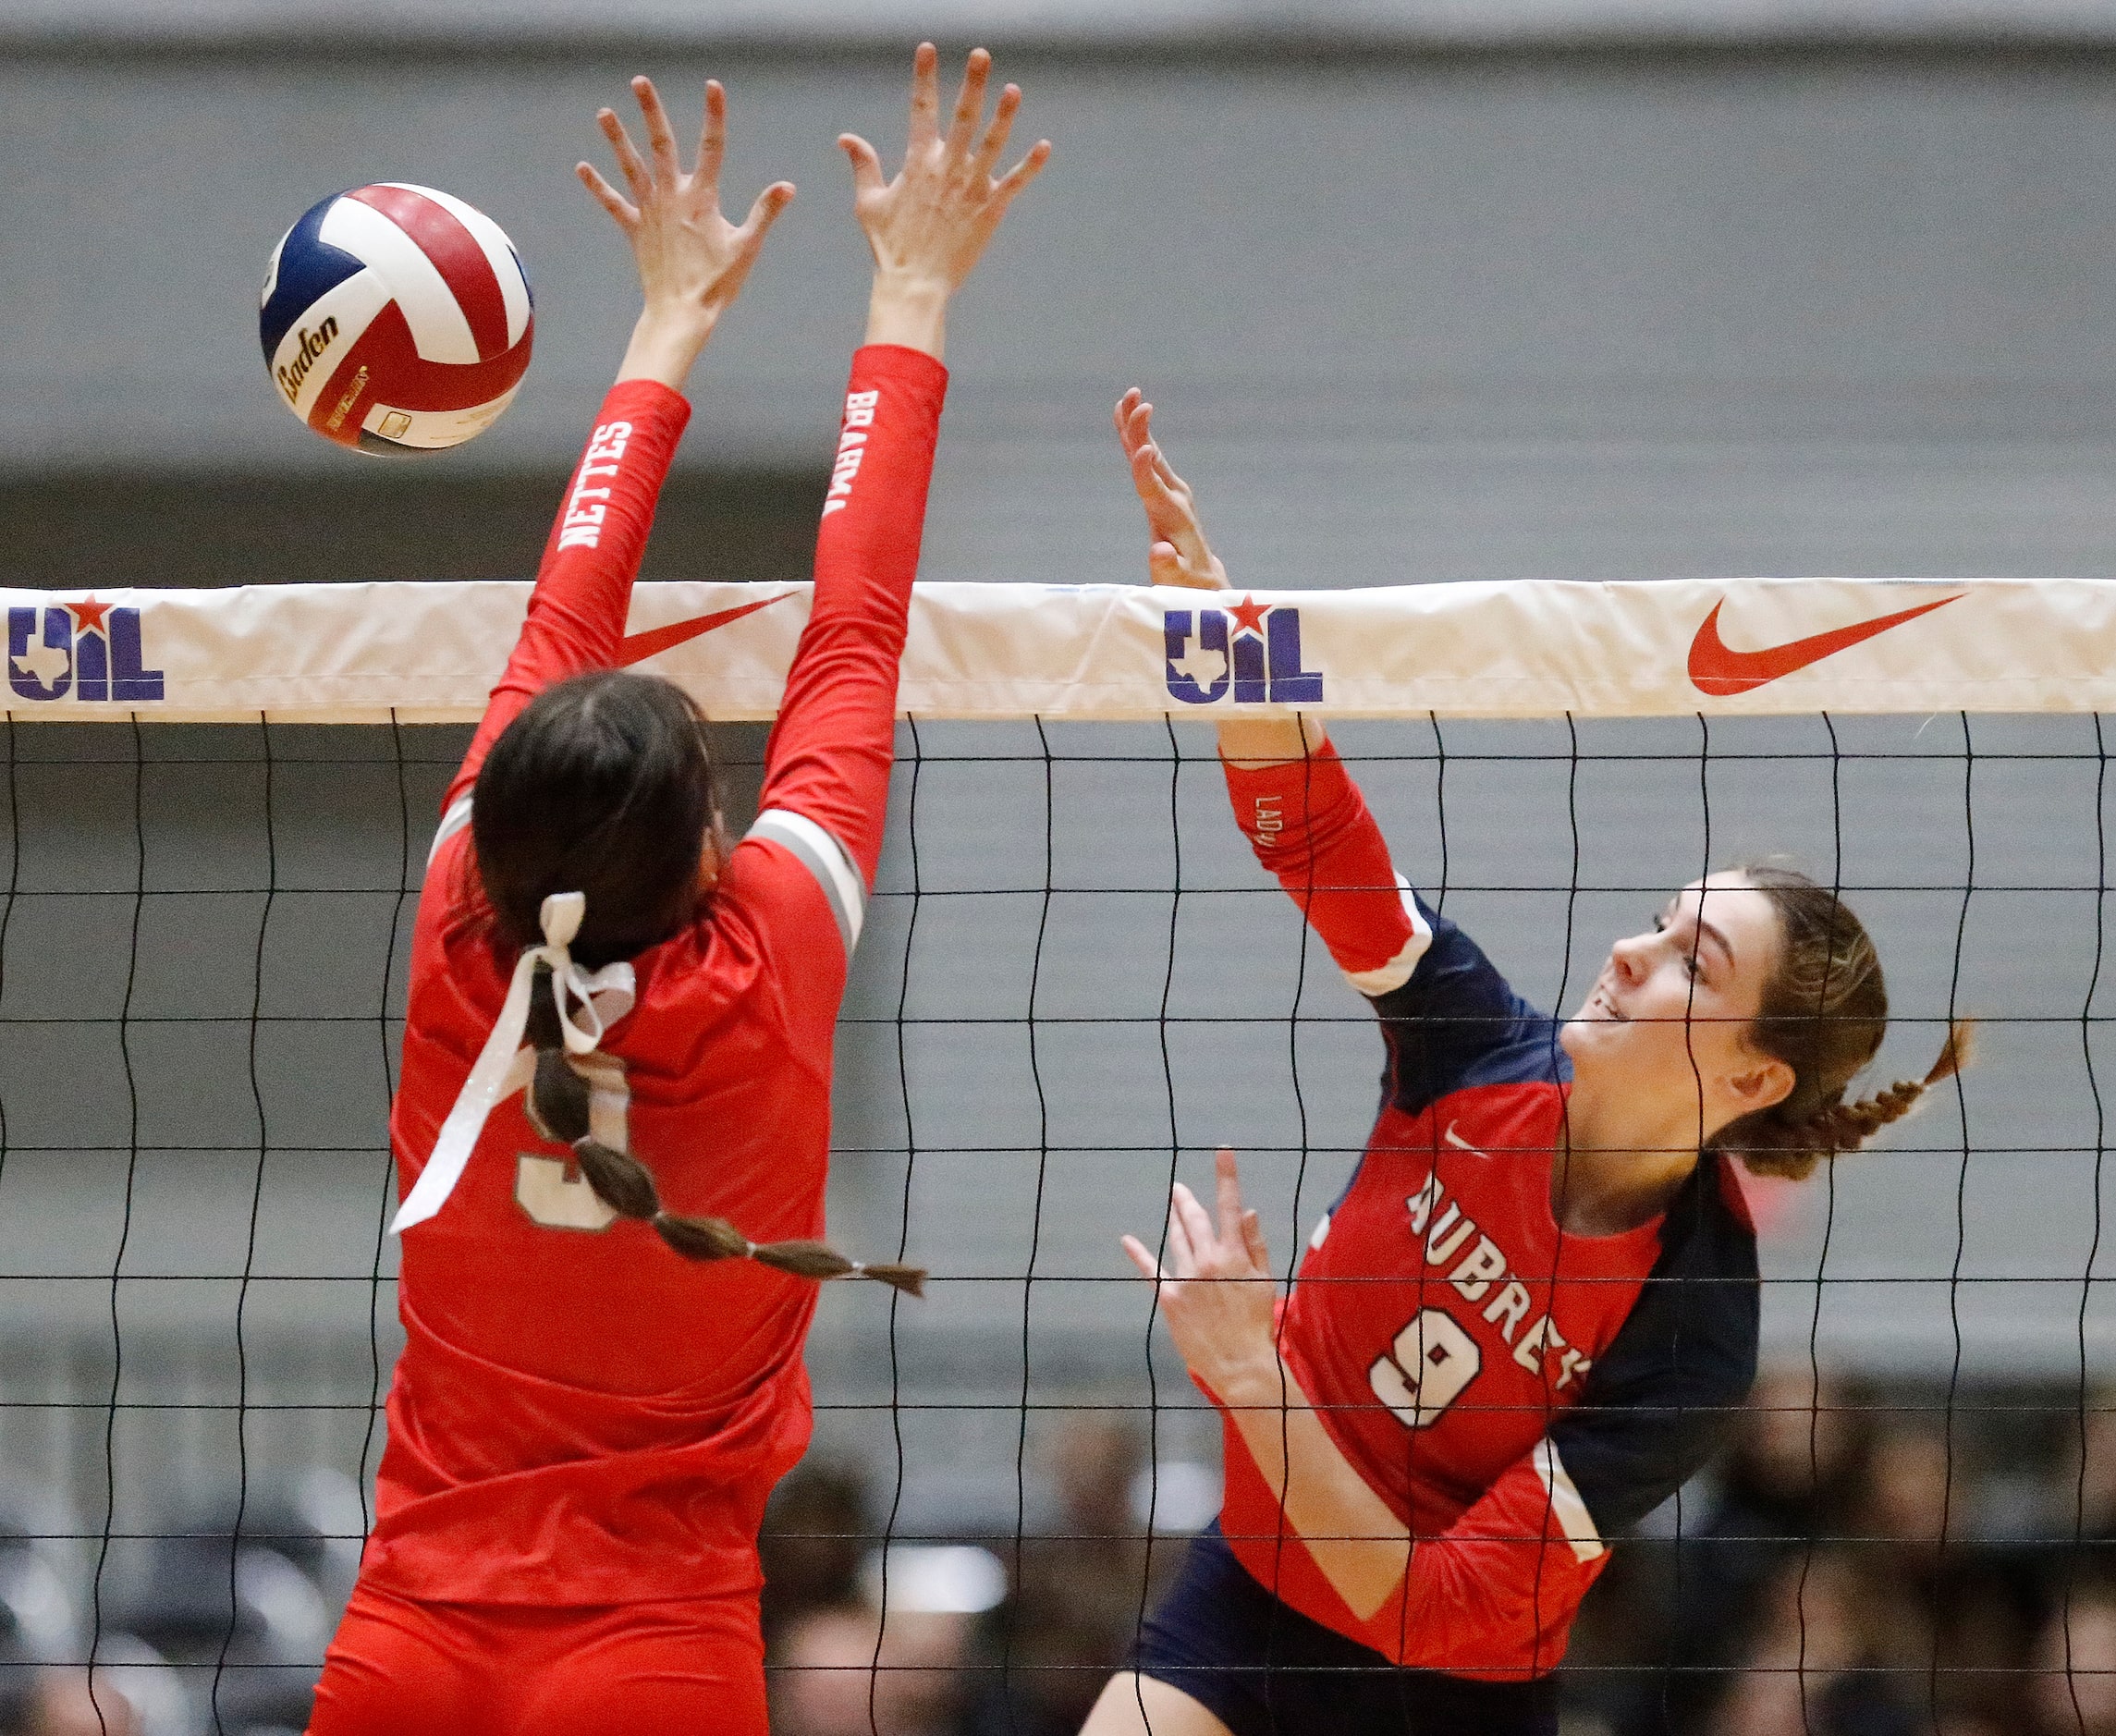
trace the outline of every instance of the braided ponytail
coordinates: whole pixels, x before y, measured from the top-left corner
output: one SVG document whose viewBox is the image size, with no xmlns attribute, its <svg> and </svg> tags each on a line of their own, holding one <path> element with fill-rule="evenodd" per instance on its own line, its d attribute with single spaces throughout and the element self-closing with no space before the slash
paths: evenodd
<svg viewBox="0 0 2116 1736">
<path fill-rule="evenodd" d="M 745 1257 L 793 1276 L 817 1280 L 851 1277 L 871 1278 L 913 1295 L 923 1295 L 925 1270 L 906 1265 L 856 1263 L 821 1241 L 801 1239 L 757 1245 L 724 1218 L 677 1216 L 663 1208 L 652 1172 L 636 1156 L 598 1141 L 592 1133 L 590 1084 L 565 1052 L 549 984 L 549 966 L 537 966 L 526 1036 L 536 1051 L 535 1075 L 523 1099 L 529 1118 L 541 1137 L 569 1147 L 594 1194 L 620 1216 L 647 1221 L 674 1252 L 695 1262 Z"/>
<path fill-rule="evenodd" d="M 1869 1097 L 1852 1103 L 1841 1103 L 1819 1111 L 1809 1123 L 1817 1147 L 1832 1154 L 1857 1149 L 1878 1131 L 1912 1111 L 1929 1089 L 1960 1071 L 1974 1056 L 1974 1028 L 1967 1021 L 1952 1022 L 1939 1057 L 1920 1081 L 1898 1082 Z"/>
<path fill-rule="evenodd" d="M 1877 1053 L 1888 1024 L 1887 995 L 1877 954 L 1863 925 L 1835 893 L 1792 869 L 1772 865 L 1740 869 L 1751 885 L 1769 897 L 1780 920 L 1780 957 L 1749 1033 L 1755 1047 L 1792 1068 L 1795 1085 L 1781 1102 L 1734 1120 L 1713 1136 L 1708 1147 L 1736 1156 L 1753 1175 L 1804 1180 L 1819 1163 L 1860 1147 L 1881 1130 L 1909 1113 L 1931 1088 L 1957 1073 L 1971 1058 L 1973 1029 L 1968 1021 L 1952 1021 L 1939 1056 L 1921 1080 L 1896 1082 L 1866 1098 L 1846 1103 L 1849 1083 Z"/>
</svg>

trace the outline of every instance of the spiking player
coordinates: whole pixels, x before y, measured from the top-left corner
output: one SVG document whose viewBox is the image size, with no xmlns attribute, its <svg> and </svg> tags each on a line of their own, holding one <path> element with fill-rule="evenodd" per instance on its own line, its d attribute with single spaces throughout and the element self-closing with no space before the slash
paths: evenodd
<svg viewBox="0 0 2116 1736">
<path fill-rule="evenodd" d="M 865 347 L 857 353 L 817 549 L 815 591 L 770 745 L 757 826 L 731 850 L 721 832 L 698 710 L 667 682 L 616 670 L 632 582 L 688 406 L 679 391 L 793 188 L 769 187 L 738 227 L 717 207 L 725 99 L 710 83 L 698 167 L 688 175 L 653 85 L 634 80 L 650 144 L 643 159 L 609 110 L 599 117 L 629 184 L 629 200 L 583 164 L 579 174 L 631 242 L 646 305 L 551 537 L 520 639 L 448 795 L 417 918 L 403 1070 L 391 1132 L 404 1186 L 401 1314 L 408 1338 L 391 1392 L 375 1531 L 318 1690 L 312 1736 L 606 1736 L 610 1731 L 765 1731 L 756 1534 L 766 1494 L 804 1449 L 812 1419 L 801 1350 L 820 1278 L 859 1273 L 915 1289 L 921 1273 L 850 1263 L 822 1243 L 833 1027 L 882 837 L 898 673 L 942 397 L 944 312 L 1049 145 L 995 177 L 1021 95 L 1009 85 L 983 124 L 990 57 L 974 53 L 950 123 L 942 126 L 934 48 L 918 51 L 904 169 L 887 183 L 872 146 L 848 134 L 857 214 L 876 260 Z"/>
<path fill-rule="evenodd" d="M 1221 1406 L 1226 1437 L 1224 1509 L 1142 1632 L 1132 1673 L 1112 1681 L 1088 1721 L 1087 1736 L 1344 1736 L 1348 1731 L 1491 1736 L 1556 1730 L 1553 1670 L 1582 1597 L 1608 1561 L 1607 1538 L 1658 1504 L 1700 1466 L 1754 1376 L 1759 1298 L 1755 1237 L 1730 1163 L 1795 1179 L 1863 1143 L 1957 1068 L 1965 1033 L 1953 1031 L 1926 1078 L 1847 1104 L 1846 1086 L 1879 1049 L 1888 1013 L 1880 963 L 1860 923 L 1829 891 L 1781 869 L 1735 869 L 1682 888 L 1641 935 L 1618 941 L 1579 1011 L 1561 1024 L 1524 1004 L 1467 935 L 1410 891 L 1346 769 L 1314 720 L 1222 723 L 1219 746 L 1238 824 L 1380 1019 L 1387 1057 L 1380 1114 L 1359 1168 L 1315 1234 L 1281 1308 L 1256 1213 L 1243 1208 L 1234 1156 L 1218 1155 L 1217 1213 L 1175 1187 L 1163 1269 L 1137 1239 L 1124 1239 L 1194 1377 Z M 1150 524 L 1154 581 L 1215 588 L 1226 583 L 1185 487 L 1151 438 L 1151 409 L 1132 391 L 1118 406 L 1118 425 Z"/>
</svg>

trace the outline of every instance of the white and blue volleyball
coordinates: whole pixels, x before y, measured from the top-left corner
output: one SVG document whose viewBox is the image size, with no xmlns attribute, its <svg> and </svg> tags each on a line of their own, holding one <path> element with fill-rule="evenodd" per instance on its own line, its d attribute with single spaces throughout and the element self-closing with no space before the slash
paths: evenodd
<svg viewBox="0 0 2116 1736">
<path fill-rule="evenodd" d="M 260 334 L 265 361 L 282 401 L 314 431 L 347 446 L 381 453 L 430 451 L 459 446 L 491 426 L 513 397 L 531 357 L 533 324 L 532 293 L 519 256 L 503 229 L 477 209 L 445 192 L 407 183 L 381 183 L 338 194 L 313 206 L 287 231 L 273 252 L 263 286 Z"/>
</svg>

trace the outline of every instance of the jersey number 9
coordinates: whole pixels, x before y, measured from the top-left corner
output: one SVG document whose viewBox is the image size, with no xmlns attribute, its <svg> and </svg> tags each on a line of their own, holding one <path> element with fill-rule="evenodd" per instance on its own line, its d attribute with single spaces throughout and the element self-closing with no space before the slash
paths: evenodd
<svg viewBox="0 0 2116 1736">
<path fill-rule="evenodd" d="M 1369 1380 L 1374 1392 L 1401 1422 L 1415 1429 L 1431 1425 L 1481 1371 L 1481 1350 L 1475 1341 L 1449 1314 L 1439 1308 L 1425 1308 L 1398 1333 L 1388 1352 L 1374 1361 Z"/>
</svg>

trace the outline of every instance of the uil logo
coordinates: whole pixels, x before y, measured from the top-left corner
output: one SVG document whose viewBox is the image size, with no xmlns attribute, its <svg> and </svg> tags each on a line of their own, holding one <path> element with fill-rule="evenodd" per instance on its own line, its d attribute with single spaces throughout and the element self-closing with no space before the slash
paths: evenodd
<svg viewBox="0 0 2116 1736">
<path fill-rule="evenodd" d="M 1174 699 L 1194 706 L 1217 703 L 1231 693 L 1235 703 L 1315 704 L 1324 699 L 1324 677 L 1303 667 L 1300 613 L 1295 605 L 1257 604 L 1248 596 L 1229 608 L 1167 609 L 1164 615 L 1167 690 Z"/>
<path fill-rule="evenodd" d="M 140 608 L 96 602 L 92 595 L 84 601 L 45 606 L 12 606 L 8 609 L 7 667 L 9 684 L 16 696 L 31 701 L 55 701 L 72 694 L 78 701 L 131 703 L 162 700 L 165 696 L 164 671 L 144 667 Z"/>
</svg>

